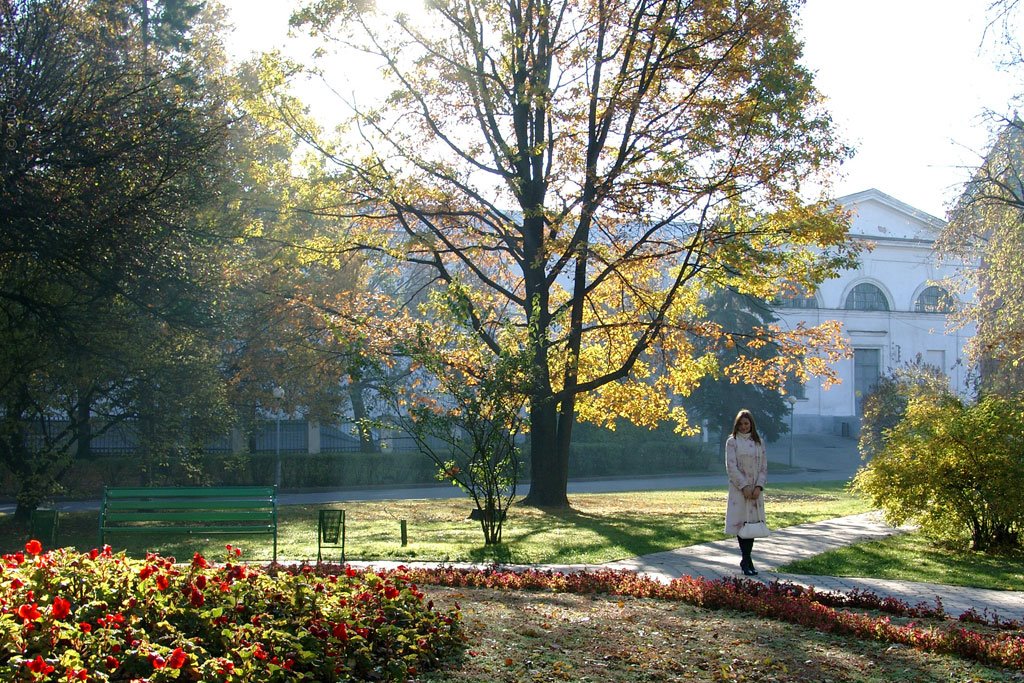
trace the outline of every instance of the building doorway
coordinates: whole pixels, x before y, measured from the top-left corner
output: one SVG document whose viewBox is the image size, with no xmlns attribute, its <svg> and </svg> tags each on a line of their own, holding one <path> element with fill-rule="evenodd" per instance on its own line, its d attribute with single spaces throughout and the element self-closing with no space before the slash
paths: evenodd
<svg viewBox="0 0 1024 683">
<path fill-rule="evenodd" d="M 881 370 L 881 353 L 879 348 L 872 349 L 854 348 L 854 383 L 856 416 L 862 416 L 864 400 L 868 394 L 872 392 L 877 385 Z"/>
</svg>

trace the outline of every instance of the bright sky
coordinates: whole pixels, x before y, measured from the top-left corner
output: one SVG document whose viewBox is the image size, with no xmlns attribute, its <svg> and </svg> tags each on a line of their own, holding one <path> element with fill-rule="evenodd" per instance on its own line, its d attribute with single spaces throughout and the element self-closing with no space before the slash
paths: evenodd
<svg viewBox="0 0 1024 683">
<path fill-rule="evenodd" d="M 1009 100 L 1024 84 L 1023 79 L 997 70 L 992 52 L 980 48 L 989 0 L 808 0 L 801 15 L 806 46 L 804 63 L 816 73 L 818 87 L 829 99 L 829 107 L 846 141 L 854 146 L 858 153 L 842 168 L 842 178 L 834 187 L 838 196 L 874 187 L 939 218 L 958 193 L 957 186 L 969 177 L 968 169 L 986 149 L 990 132 L 981 114 L 987 109 L 1009 114 Z M 228 42 L 229 51 L 237 58 L 281 46 L 295 56 L 306 53 L 301 41 L 287 38 L 287 21 L 295 0 L 223 0 L 237 29 Z M 386 0 L 397 6 L 419 6 L 419 0 Z M 354 80 L 367 71 L 365 65 L 351 64 Z M 311 102 L 316 112 L 332 105 Z"/>
</svg>

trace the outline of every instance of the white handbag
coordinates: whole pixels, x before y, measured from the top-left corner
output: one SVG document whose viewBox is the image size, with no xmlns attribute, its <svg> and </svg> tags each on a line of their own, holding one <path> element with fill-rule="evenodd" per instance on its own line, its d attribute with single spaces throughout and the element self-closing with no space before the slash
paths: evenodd
<svg viewBox="0 0 1024 683">
<path fill-rule="evenodd" d="M 737 534 L 740 538 L 751 539 L 770 536 L 770 530 L 765 521 L 758 521 L 756 522 L 745 522 Z"/>
</svg>

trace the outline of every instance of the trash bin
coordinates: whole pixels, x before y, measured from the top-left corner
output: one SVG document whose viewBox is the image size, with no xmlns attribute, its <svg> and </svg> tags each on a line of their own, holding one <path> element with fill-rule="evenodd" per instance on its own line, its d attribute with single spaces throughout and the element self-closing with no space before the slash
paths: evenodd
<svg viewBox="0 0 1024 683">
<path fill-rule="evenodd" d="M 318 519 L 318 563 L 322 562 L 323 549 L 341 549 L 341 564 L 345 563 L 345 511 L 334 509 L 320 509 Z"/>
<path fill-rule="evenodd" d="M 57 536 L 59 524 L 59 512 L 55 509 L 47 509 L 37 509 L 32 512 L 30 522 L 30 535 L 32 539 L 39 540 L 47 550 L 57 547 Z"/>
</svg>

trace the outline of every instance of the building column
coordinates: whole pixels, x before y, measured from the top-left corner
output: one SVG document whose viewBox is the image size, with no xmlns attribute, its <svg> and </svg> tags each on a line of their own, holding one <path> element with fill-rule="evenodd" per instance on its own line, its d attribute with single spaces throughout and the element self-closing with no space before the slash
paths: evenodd
<svg viewBox="0 0 1024 683">
<path fill-rule="evenodd" d="M 246 452 L 248 450 L 246 440 L 241 430 L 236 427 L 232 427 L 230 433 L 230 449 L 232 454 L 238 454 Z"/>
<path fill-rule="evenodd" d="M 318 422 L 314 421 L 307 421 L 307 450 L 308 454 L 319 454 L 321 451 L 321 443 L 320 426 Z"/>
</svg>

